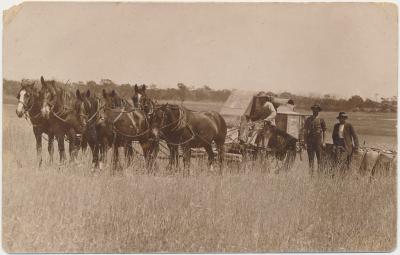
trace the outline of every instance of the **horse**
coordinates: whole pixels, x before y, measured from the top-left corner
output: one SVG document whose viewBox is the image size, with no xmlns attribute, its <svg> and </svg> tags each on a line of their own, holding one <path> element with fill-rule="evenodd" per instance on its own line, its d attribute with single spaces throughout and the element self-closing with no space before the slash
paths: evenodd
<svg viewBox="0 0 400 255">
<path fill-rule="evenodd" d="M 42 87 L 41 91 L 42 95 L 41 108 L 41 116 L 48 121 L 49 127 L 52 131 L 57 139 L 60 157 L 60 162 L 64 162 L 66 158 L 64 146 L 64 137 L 67 136 L 69 141 L 69 146 L 70 160 L 73 161 L 76 159 L 79 147 L 80 147 L 79 140 L 77 138 L 77 134 L 81 134 L 85 132 L 86 124 L 88 117 L 84 105 L 83 99 L 81 98 L 78 89 L 75 94 L 67 90 L 65 87 L 61 87 L 55 84 L 55 81 L 45 81 L 42 75 L 40 80 L 41 80 Z"/>
<path fill-rule="evenodd" d="M 19 118 L 22 118 L 24 115 L 31 123 L 33 128 L 33 132 L 35 136 L 36 142 L 37 159 L 39 167 L 41 166 L 42 162 L 42 134 L 44 133 L 48 135 L 48 151 L 50 159 L 50 163 L 54 162 L 53 161 L 54 147 L 54 135 L 52 131 L 49 127 L 48 119 L 47 120 L 41 116 L 41 111 L 40 96 L 41 98 L 40 90 L 35 87 L 35 82 L 27 84 L 21 83 L 21 88 L 19 91 L 17 96 L 18 102 L 16 113 Z"/>
<path fill-rule="evenodd" d="M 293 165 L 296 157 L 297 149 L 297 145 L 298 139 L 292 136 L 283 130 L 267 122 L 262 121 L 258 121 L 257 125 L 262 125 L 261 129 L 257 132 L 255 140 L 255 145 L 244 144 L 246 143 L 241 144 L 241 151 L 246 159 L 249 155 L 254 159 L 261 159 L 262 163 L 266 156 L 267 157 L 272 156 L 276 161 L 276 165 L 278 168 L 276 169 L 275 173 L 279 173 L 280 170 L 289 170 Z M 279 161 L 283 163 L 283 165 L 279 167 L 278 166 Z M 246 149 L 250 146 L 250 150 Z M 264 150 L 268 147 L 268 151 Z"/>
<path fill-rule="evenodd" d="M 82 135 L 81 147 L 83 151 L 86 151 L 88 144 L 90 148 L 92 153 L 92 163 L 95 168 L 99 167 L 99 157 L 100 149 L 99 136 L 99 132 L 96 125 L 102 106 L 100 98 L 92 94 L 89 89 L 85 93 L 81 93 L 78 89 L 77 91 L 77 95 L 83 102 L 85 110 L 88 114 L 88 119 L 87 119 L 85 132 Z"/>
<path fill-rule="evenodd" d="M 121 168 L 119 161 L 119 155 L 118 148 L 122 147 L 126 149 L 125 156 L 129 156 L 129 149 L 132 149 L 132 142 L 137 140 L 140 144 L 146 161 L 146 167 L 150 173 L 153 166 L 157 151 L 158 146 L 151 140 L 149 129 L 149 123 L 144 111 L 134 108 L 125 100 L 120 97 L 114 90 L 110 94 L 103 90 L 103 97 L 105 101 L 105 105 L 102 114 L 102 121 L 97 124 L 102 127 L 102 131 L 103 143 L 113 146 L 113 169 Z"/>
<path fill-rule="evenodd" d="M 151 119 L 151 127 L 153 135 L 156 139 L 161 139 L 165 140 L 170 150 L 170 160 L 169 164 L 171 167 L 178 164 L 178 147 L 181 146 L 184 154 L 183 158 L 185 171 L 189 176 L 190 172 L 189 167 L 190 166 L 191 148 L 204 148 L 208 155 L 208 164 L 210 168 L 214 160 L 214 153 L 212 149 L 212 142 L 215 142 L 218 152 L 218 157 L 220 165 L 220 174 L 222 174 L 222 165 L 224 157 L 224 145 L 227 132 L 227 126 L 225 121 L 219 113 L 213 111 L 197 112 L 189 110 L 183 106 L 175 105 L 165 104 L 160 106 L 155 110 Z"/>
</svg>

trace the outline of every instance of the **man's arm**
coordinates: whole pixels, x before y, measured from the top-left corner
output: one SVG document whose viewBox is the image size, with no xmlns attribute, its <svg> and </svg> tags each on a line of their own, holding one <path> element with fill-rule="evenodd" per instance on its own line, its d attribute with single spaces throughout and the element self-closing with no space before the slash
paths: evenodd
<svg viewBox="0 0 400 255">
<path fill-rule="evenodd" d="M 309 117 L 305 119 L 303 130 L 303 137 L 305 144 L 307 141 L 309 132 L 310 120 L 309 118 L 311 117 Z"/>
<path fill-rule="evenodd" d="M 339 125 L 337 124 L 335 124 L 334 127 L 332 134 L 332 138 L 333 144 L 337 145 L 338 129 Z"/>
<path fill-rule="evenodd" d="M 358 137 L 352 125 L 349 122 L 350 133 L 352 137 L 354 144 L 355 148 L 357 149 L 359 148 L 359 144 Z"/>
<path fill-rule="evenodd" d="M 265 105 L 271 113 L 270 114 L 265 120 L 267 121 L 275 119 L 276 115 L 277 114 L 275 109 L 272 103 L 268 102 Z"/>
<path fill-rule="evenodd" d="M 321 124 L 322 134 L 322 145 L 325 146 L 326 142 L 326 125 L 324 119 L 320 119 L 321 123 L 319 124 Z"/>
</svg>

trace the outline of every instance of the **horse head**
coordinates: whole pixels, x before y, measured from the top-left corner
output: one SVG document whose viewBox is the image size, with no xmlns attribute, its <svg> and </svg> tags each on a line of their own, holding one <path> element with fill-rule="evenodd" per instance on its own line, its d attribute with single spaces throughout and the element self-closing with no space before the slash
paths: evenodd
<svg viewBox="0 0 400 255">
<path fill-rule="evenodd" d="M 17 116 L 20 118 L 27 112 L 29 112 L 33 107 L 35 103 L 35 97 L 37 100 L 38 94 L 34 86 L 36 82 L 30 83 L 26 83 L 22 82 L 21 84 L 21 88 L 17 95 L 18 102 L 16 112 Z"/>
<path fill-rule="evenodd" d="M 134 94 L 132 98 L 132 102 L 133 102 L 135 108 L 142 110 L 147 114 L 145 115 L 150 115 L 153 113 L 156 103 L 147 95 L 146 90 L 146 85 L 143 84 L 140 88 L 135 83 L 134 90 Z"/>
<path fill-rule="evenodd" d="M 83 128 L 87 125 L 89 117 L 92 113 L 93 111 L 93 107 L 89 99 L 90 97 L 90 91 L 89 89 L 86 93 L 80 92 L 78 88 L 76 91 L 76 100 L 74 106 L 74 110 L 75 114 L 77 117 L 79 125 Z"/>
<path fill-rule="evenodd" d="M 43 118 L 48 119 L 50 118 L 50 112 L 57 102 L 57 97 L 55 87 L 55 82 L 54 80 L 50 81 L 45 81 L 42 75 L 41 77 L 41 81 L 42 87 L 41 92 L 40 90 L 42 104 L 41 109 L 41 114 Z"/>
<path fill-rule="evenodd" d="M 156 139 L 159 139 L 161 135 L 175 129 L 178 124 L 180 117 L 180 111 L 177 115 L 175 110 L 180 108 L 178 107 L 174 107 L 168 104 L 168 103 L 157 107 L 155 107 L 152 115 L 150 119 L 150 126 L 152 134 Z"/>
<path fill-rule="evenodd" d="M 114 89 L 110 92 L 106 92 L 106 91 L 107 90 L 103 89 L 102 93 L 104 101 L 106 107 L 111 108 L 124 107 L 125 105 L 124 101 L 118 94 Z"/>
</svg>

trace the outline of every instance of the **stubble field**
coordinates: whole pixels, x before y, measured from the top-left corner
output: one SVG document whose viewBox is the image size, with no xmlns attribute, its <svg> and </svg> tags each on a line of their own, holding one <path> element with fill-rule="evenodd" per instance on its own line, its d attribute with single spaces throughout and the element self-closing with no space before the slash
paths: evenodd
<svg viewBox="0 0 400 255">
<path fill-rule="evenodd" d="M 55 153 L 55 162 L 52 166 L 46 163 L 39 170 L 36 166 L 36 153 L 33 133 L 28 123 L 15 115 L 15 106 L 3 105 L 3 247 L 8 252 L 195 252 L 249 252 L 294 251 L 391 251 L 396 245 L 396 176 L 372 178 L 362 177 L 355 173 L 350 174 L 344 178 L 328 178 L 324 176 L 310 178 L 307 173 L 307 161 L 298 161 L 289 173 L 268 173 L 265 166 L 257 166 L 249 171 L 233 171 L 233 166 L 226 167 L 226 172 L 222 177 L 209 172 L 201 160 L 192 163 L 193 176 L 184 179 L 178 174 L 165 176 L 162 172 L 151 177 L 142 172 L 143 159 L 136 157 L 134 165 L 112 178 L 107 169 L 93 173 L 90 162 L 91 154 L 83 155 L 76 164 L 58 164 L 57 149 Z M 369 138 L 367 143 L 375 143 L 368 136 L 377 137 L 375 142 L 390 149 L 396 146 L 395 135 L 385 121 L 378 122 L 389 129 L 388 133 L 382 133 L 383 127 L 375 128 L 368 124 L 369 131 L 352 122 L 360 132 L 360 140 Z M 47 160 L 47 145 L 43 143 L 43 154 Z M 165 166 L 165 161 L 159 161 L 160 170 Z"/>
</svg>

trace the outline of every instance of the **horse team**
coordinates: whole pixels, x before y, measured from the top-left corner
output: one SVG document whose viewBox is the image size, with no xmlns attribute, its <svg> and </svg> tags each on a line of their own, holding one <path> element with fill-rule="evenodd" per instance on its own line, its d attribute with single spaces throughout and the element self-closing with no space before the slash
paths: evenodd
<svg viewBox="0 0 400 255">
<path fill-rule="evenodd" d="M 48 150 L 50 157 L 50 162 L 53 162 L 54 146 L 54 139 L 57 139 L 60 162 L 66 161 L 64 141 L 69 141 L 69 153 L 71 161 L 75 161 L 80 148 L 86 149 L 88 144 L 92 153 L 92 162 L 95 168 L 101 168 L 106 163 L 108 150 L 112 149 L 112 169 L 121 169 L 120 157 L 124 155 L 129 165 L 134 154 L 132 142 L 136 141 L 140 144 L 146 164 L 147 171 L 152 172 L 159 149 L 160 139 L 165 141 L 170 151 L 169 167 L 174 168 L 178 166 L 179 158 L 178 148 L 181 147 L 183 152 L 184 173 L 189 174 L 189 167 L 191 155 L 191 148 L 204 148 L 208 155 L 208 163 L 210 167 L 214 161 L 214 153 L 212 149 L 212 142 L 217 146 L 219 167 L 221 173 L 224 154 L 224 147 L 227 128 L 225 121 L 219 113 L 211 111 L 201 112 L 192 111 L 179 105 L 169 104 L 159 105 L 146 95 L 146 86 L 139 87 L 135 85 L 131 102 L 123 98 L 114 90 L 107 92 L 104 88 L 101 95 L 96 95 L 89 90 L 83 93 L 77 89 L 74 94 L 67 85 L 56 84 L 54 80 L 48 82 L 41 76 L 40 81 L 41 87 L 39 88 L 33 83 L 22 83 L 17 96 L 18 102 L 16 113 L 19 118 L 26 117 L 31 121 L 36 141 L 38 164 L 42 165 L 42 134 L 48 134 Z"/>
</svg>

